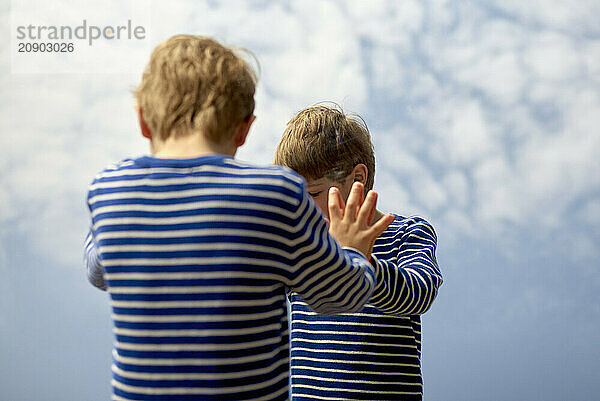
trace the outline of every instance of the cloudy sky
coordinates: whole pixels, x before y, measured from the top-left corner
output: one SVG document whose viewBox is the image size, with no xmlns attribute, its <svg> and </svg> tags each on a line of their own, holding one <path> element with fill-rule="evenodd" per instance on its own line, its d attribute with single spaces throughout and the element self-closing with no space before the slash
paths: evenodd
<svg viewBox="0 0 600 401">
<path fill-rule="evenodd" d="M 600 2 L 596 0 L 571 2 L 546 0 L 460 1 L 159 1 L 52 2 L 4 0 L 0 4 L 0 255 L 0 399 L 13 401 L 100 400 L 109 399 L 111 327 L 108 297 L 87 283 L 81 261 L 82 243 L 88 224 L 85 203 L 86 188 L 93 176 L 109 162 L 146 153 L 147 146 L 137 129 L 131 93 L 153 46 L 175 33 L 204 34 L 252 50 L 260 64 L 256 122 L 239 158 L 268 164 L 287 120 L 297 111 L 319 101 L 336 101 L 347 111 L 362 114 L 372 133 L 378 161 L 375 184 L 383 211 L 423 216 L 432 222 L 439 236 L 438 258 L 445 280 L 433 309 L 423 316 L 423 367 L 426 401 L 536 400 L 596 400 L 600 354 L 600 132 Z M 29 24 L 80 25 L 83 20 L 100 26 L 126 24 L 128 19 L 145 27 L 146 39 L 137 42 L 75 41 L 76 53 L 66 54 L 17 54 L 16 26 Z"/>
</svg>

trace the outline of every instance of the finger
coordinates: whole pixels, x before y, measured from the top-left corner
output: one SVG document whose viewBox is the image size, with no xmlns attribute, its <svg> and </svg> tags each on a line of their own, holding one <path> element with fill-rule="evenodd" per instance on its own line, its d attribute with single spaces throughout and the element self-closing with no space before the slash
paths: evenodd
<svg viewBox="0 0 600 401">
<path fill-rule="evenodd" d="M 359 210 L 357 218 L 359 223 L 364 224 L 364 226 L 369 226 L 374 214 L 376 204 L 377 200 L 377 193 L 374 191 L 369 191 L 364 202 L 361 206 Z"/>
<path fill-rule="evenodd" d="M 347 201 L 344 213 L 344 219 L 351 219 L 353 222 L 357 217 L 358 209 L 362 203 L 362 198 L 364 191 L 363 185 L 359 182 L 355 182 L 352 186 Z"/>
<path fill-rule="evenodd" d="M 390 214 L 386 214 L 381 218 L 374 224 L 369 229 L 369 235 L 371 235 L 375 238 L 379 237 L 388 227 L 393 221 L 394 220 L 394 216 Z"/>
<path fill-rule="evenodd" d="M 358 218 L 358 214 L 364 202 L 365 198 L 364 188 L 364 184 L 361 184 L 361 188 L 360 189 L 358 203 L 355 218 L 356 219 Z"/>
<path fill-rule="evenodd" d="M 335 187 L 330 187 L 328 194 L 328 205 L 329 217 L 330 221 L 337 221 L 343 219 L 344 215 L 344 203 L 342 199 L 338 189 Z"/>
<path fill-rule="evenodd" d="M 367 221 L 367 225 L 370 226 L 372 224 L 375 214 L 376 209 L 377 208 L 373 207 L 370 215 Z"/>
</svg>

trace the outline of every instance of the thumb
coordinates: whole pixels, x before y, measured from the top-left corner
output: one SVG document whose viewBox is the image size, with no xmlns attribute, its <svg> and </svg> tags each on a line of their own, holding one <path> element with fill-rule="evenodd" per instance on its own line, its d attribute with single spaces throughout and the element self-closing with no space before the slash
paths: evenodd
<svg viewBox="0 0 600 401">
<path fill-rule="evenodd" d="M 395 217 L 391 214 L 386 214 L 371 226 L 369 231 L 373 234 L 375 238 L 379 237 L 389 226 L 393 221 Z"/>
</svg>

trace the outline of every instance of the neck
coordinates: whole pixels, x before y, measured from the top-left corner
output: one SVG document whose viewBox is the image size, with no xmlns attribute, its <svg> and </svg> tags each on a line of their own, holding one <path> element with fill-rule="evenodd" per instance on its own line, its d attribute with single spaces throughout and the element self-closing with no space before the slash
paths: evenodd
<svg viewBox="0 0 600 401">
<path fill-rule="evenodd" d="M 208 140 L 200 133 L 191 133 L 183 136 L 171 136 L 165 141 L 158 141 L 152 140 L 150 144 L 151 152 L 152 156 L 159 158 L 171 158 L 175 159 L 184 158 L 193 158 L 216 154 L 222 154 L 234 157 L 237 151 L 237 147 L 231 143 L 218 144 Z"/>
</svg>

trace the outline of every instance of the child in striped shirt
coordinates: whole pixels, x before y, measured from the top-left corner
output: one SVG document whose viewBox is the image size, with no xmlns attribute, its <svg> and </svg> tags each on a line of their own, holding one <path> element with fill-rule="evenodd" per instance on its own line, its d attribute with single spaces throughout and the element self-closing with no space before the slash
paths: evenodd
<svg viewBox="0 0 600 401">
<path fill-rule="evenodd" d="M 421 217 L 403 217 L 397 214 L 392 224 L 375 241 L 373 254 L 384 266 L 378 274 L 378 284 L 368 304 L 358 312 L 329 316 L 319 314 L 297 293 L 291 293 L 291 392 L 293 400 L 422 400 L 421 351 L 421 331 L 420 316 L 430 308 L 442 283 L 442 277 L 435 258 L 436 236 L 431 225 Z M 338 107 L 316 106 L 301 111 L 289 121 L 276 151 L 274 162 L 291 168 L 306 179 L 309 193 L 326 216 L 334 218 L 327 208 L 328 190 L 331 186 L 339 188 L 338 196 L 346 199 L 354 182 L 361 182 L 366 192 L 373 187 L 375 168 L 374 150 L 366 124 L 359 116 L 347 116 Z M 382 218 L 383 214 L 375 209 L 374 220 Z"/>
<path fill-rule="evenodd" d="M 393 221 L 391 214 L 371 225 L 377 197 L 373 192 L 363 201 L 361 184 L 356 185 L 346 205 L 333 201 L 330 206 L 335 216 L 328 226 L 311 197 L 306 193 L 304 180 L 292 171 L 274 166 L 257 166 L 233 158 L 238 148 L 244 144 L 254 117 L 255 75 L 246 62 L 230 49 L 209 38 L 180 34 L 161 43 L 153 52 L 136 93 L 141 134 L 150 140 L 151 155 L 123 160 L 99 173 L 90 185 L 87 199 L 92 223 L 84 248 L 89 281 L 110 294 L 114 336 L 112 373 L 113 400 L 288 400 L 289 362 L 289 336 L 285 293 L 291 289 L 318 312 L 333 313 L 357 310 L 370 298 L 375 286 L 380 264 L 369 260 L 375 238 Z"/>
</svg>

